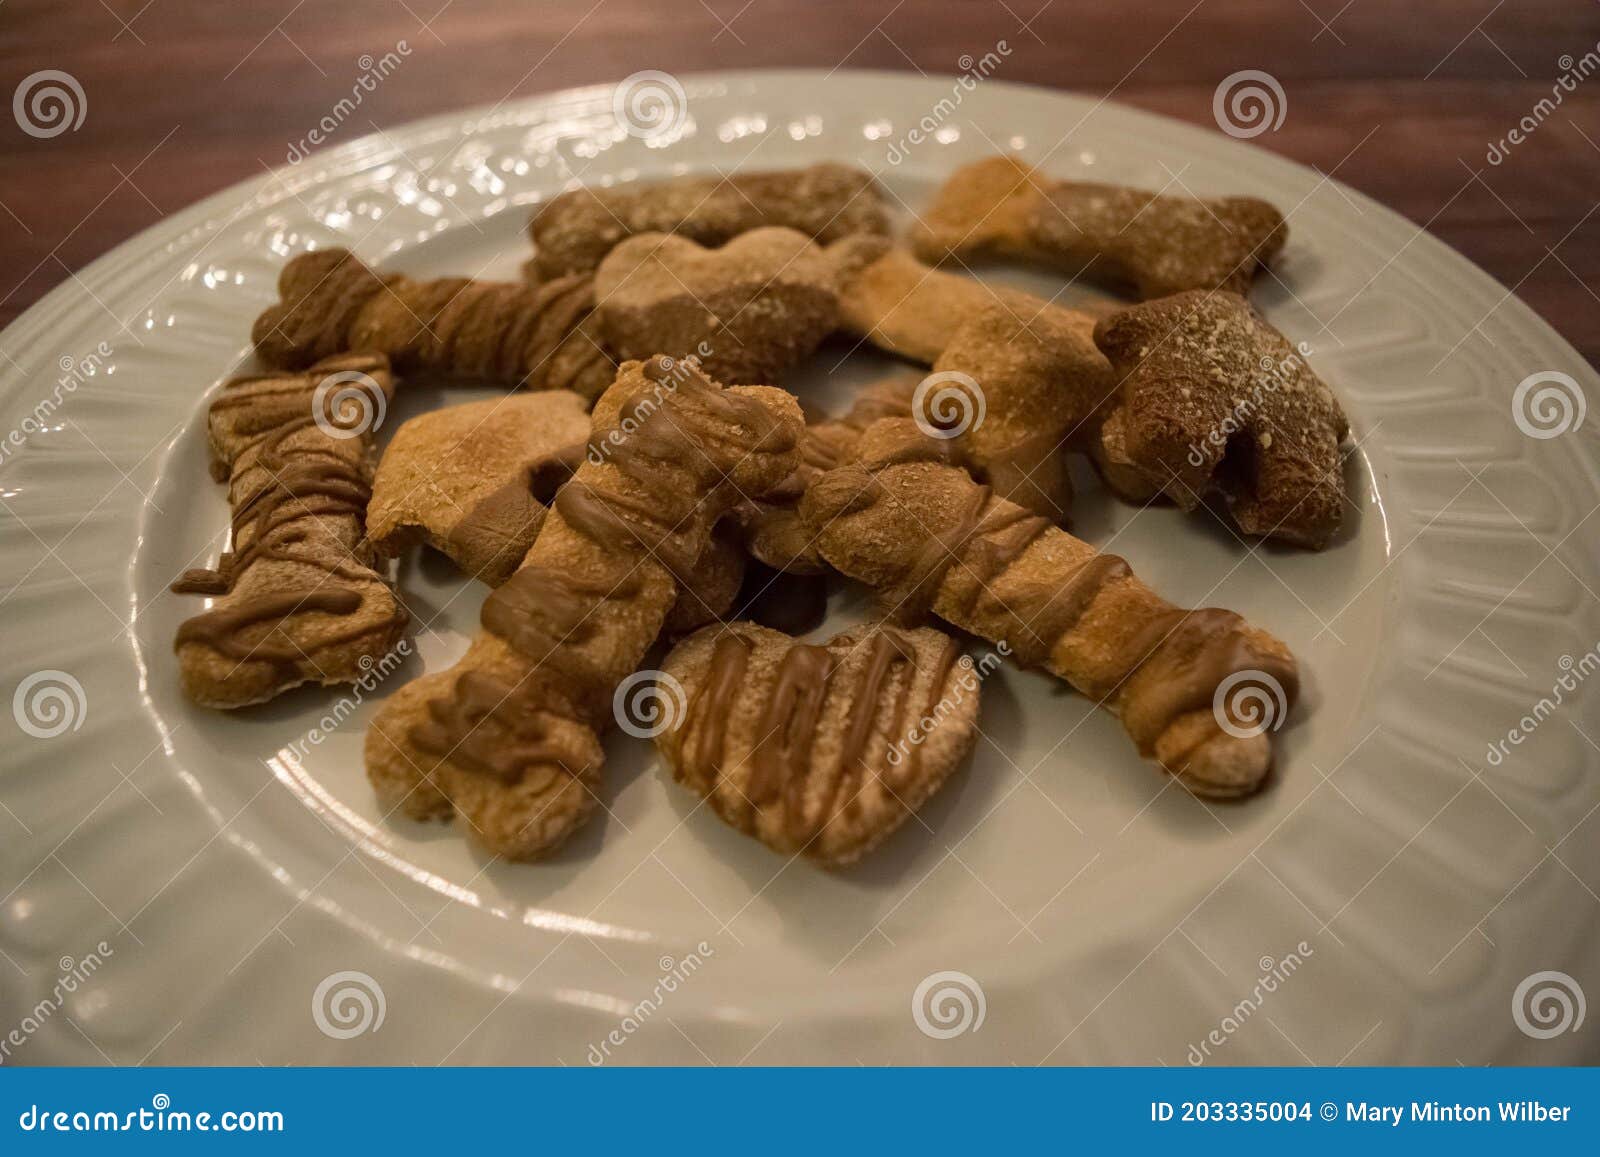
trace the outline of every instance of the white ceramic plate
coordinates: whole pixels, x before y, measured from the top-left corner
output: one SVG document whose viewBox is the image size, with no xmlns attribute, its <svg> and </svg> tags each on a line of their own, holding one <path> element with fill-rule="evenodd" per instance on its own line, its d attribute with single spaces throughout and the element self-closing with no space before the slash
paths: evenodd
<svg viewBox="0 0 1600 1157">
<path fill-rule="evenodd" d="M 877 74 L 800 72 L 686 77 L 687 119 L 653 142 L 619 128 L 609 85 L 439 118 L 325 152 L 172 216 L 65 283 L 0 336 L 0 425 L 26 434 L 0 467 L 3 692 L 16 700 L 0 762 L 0 1004 L 22 1037 L 0 1059 L 73 1062 L 931 1062 L 1547 1062 L 1594 1056 L 1595 1027 L 1530 1037 L 1512 1011 L 1523 978 L 1555 970 L 1597 994 L 1599 734 L 1580 691 L 1493 764 L 1486 753 L 1596 641 L 1593 423 L 1553 438 L 1528 437 L 1512 417 L 1512 390 L 1536 371 L 1570 374 L 1574 402 L 1598 384 L 1576 353 L 1496 283 L 1417 228 L 1346 188 L 1223 135 L 1044 90 Z M 333 243 L 408 272 L 514 275 L 530 209 L 574 179 L 608 184 L 689 172 L 857 160 L 914 209 L 953 166 L 1010 147 L 1057 172 L 1178 191 L 1258 194 L 1289 214 L 1290 249 L 1255 299 L 1338 390 L 1360 442 L 1349 472 L 1360 509 L 1348 536 L 1323 554 L 1249 548 L 1206 519 L 1118 504 L 1086 479 L 1076 526 L 1119 550 L 1175 602 L 1232 606 L 1285 639 L 1303 660 L 1308 693 L 1281 738 L 1280 778 L 1241 806 L 1205 807 L 1138 760 L 1115 722 L 1045 679 L 1009 671 L 987 684 L 977 757 L 915 821 L 859 870 L 833 876 L 782 859 L 727 829 L 662 776 L 648 744 L 614 737 L 603 814 L 546 866 L 491 863 L 450 828 L 384 820 L 362 776 L 359 751 L 370 700 L 318 745 L 303 739 L 340 694 L 307 690 L 233 718 L 191 709 L 178 693 L 170 642 L 196 601 L 164 593 L 177 571 L 218 552 L 227 520 L 222 492 L 206 476 L 202 422 L 207 392 L 248 360 L 247 331 L 290 254 Z M 416 658 L 387 682 L 451 662 L 474 624 L 481 593 L 423 559 L 399 575 L 420 626 Z M 834 404 L 884 364 L 838 344 L 786 385 Z M 418 384 L 390 422 L 442 401 L 444 391 Z M 1059 281 L 1001 271 L 994 275 L 1055 294 Z M 938 114 L 935 138 L 908 145 L 908 130 Z"/>
</svg>

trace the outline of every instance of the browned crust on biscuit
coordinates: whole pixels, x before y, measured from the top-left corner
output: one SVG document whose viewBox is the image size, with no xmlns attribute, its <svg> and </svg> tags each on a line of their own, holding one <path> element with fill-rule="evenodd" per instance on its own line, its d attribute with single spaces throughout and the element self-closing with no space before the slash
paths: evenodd
<svg viewBox="0 0 1600 1157">
<path fill-rule="evenodd" d="M 713 525 L 744 492 L 759 496 L 793 471 L 802 423 L 794 398 L 771 387 L 722 388 L 704 378 L 694 364 L 626 362 L 596 408 L 590 455 L 560 492 L 521 568 L 484 603 L 481 629 L 456 667 L 425 676 L 388 701 L 367 733 L 367 774 L 382 798 L 416 816 L 439 815 L 451 806 L 482 845 L 511 859 L 538 859 L 560 844 L 592 811 L 602 758 L 597 734 L 612 722 L 612 694 L 658 636 L 679 591 L 674 572 L 690 570 L 707 548 Z"/>
<path fill-rule="evenodd" d="M 737 523 L 746 548 L 756 560 L 780 572 L 797 575 L 822 575 L 831 571 L 817 548 L 816 536 L 800 515 L 798 505 L 806 488 L 824 472 L 852 459 L 858 437 L 873 422 L 884 417 L 909 415 L 918 379 L 908 375 L 898 375 L 872 383 L 861 390 L 846 415 L 808 423 L 801 445 L 799 466 L 783 485 L 763 499 L 741 502 L 730 517 Z"/>
<path fill-rule="evenodd" d="M 545 391 L 448 406 L 413 418 L 398 428 L 379 462 L 368 512 L 368 536 L 382 556 L 395 557 L 422 543 L 450 557 L 466 574 L 492 586 L 501 585 L 520 564 L 536 536 L 555 488 L 573 472 L 585 451 L 590 428 L 586 400 L 569 391 Z"/>
<path fill-rule="evenodd" d="M 832 267 L 815 244 L 801 232 L 783 228 L 759 228 L 740 235 L 718 249 L 708 249 L 682 237 L 663 233 L 639 233 L 613 248 L 594 275 L 601 325 L 609 346 L 622 357 L 641 358 L 663 353 L 674 357 L 698 356 L 707 373 L 728 383 L 769 383 L 810 354 L 835 326 L 837 304 Z"/>
<path fill-rule="evenodd" d="M 1298 689 L 1295 660 L 1281 641 L 1222 610 L 1181 611 L 1136 578 L 1123 560 L 1103 553 L 992 492 L 942 460 L 942 451 L 904 419 L 887 419 L 870 428 L 860 442 L 857 462 L 829 472 L 809 488 L 801 510 L 820 535 L 823 555 L 843 573 L 877 587 L 891 607 L 930 610 L 952 624 L 1005 646 L 1019 662 L 1045 668 L 1117 715 L 1142 754 L 1156 760 L 1197 794 L 1224 798 L 1254 793 L 1270 771 L 1272 752 L 1269 732 L 1241 736 L 1224 729 L 1214 707 L 1217 691 L 1229 677 L 1246 671 L 1270 677 L 1288 709 Z"/>
<path fill-rule="evenodd" d="M 233 517 L 229 549 L 214 567 L 189 570 L 172 589 L 212 597 L 210 609 L 182 623 L 174 647 L 185 693 L 202 706 L 230 709 L 262 702 L 303 683 L 355 683 L 401 640 L 408 617 L 384 576 L 377 571 L 363 528 L 372 472 L 372 434 L 365 424 L 386 406 L 394 388 L 384 359 L 349 355 L 322 361 L 304 373 L 249 376 L 228 382 L 211 404 L 207 424 L 214 476 L 227 479 Z"/>
<path fill-rule="evenodd" d="M 976 735 L 978 679 L 953 638 L 934 629 L 901 630 L 886 626 L 855 628 L 818 645 L 801 644 L 788 635 L 751 624 L 705 629 L 676 646 L 663 667 L 684 689 L 688 710 L 656 740 L 676 780 L 704 798 L 724 821 L 783 855 L 799 854 L 827 868 L 849 865 L 882 842 L 932 796 L 969 752 Z"/>
<path fill-rule="evenodd" d="M 1067 518 L 1073 492 L 1064 457 L 1067 446 L 1092 429 L 1092 419 L 1114 389 L 1110 365 L 1094 344 L 1092 319 L 1074 311 L 1045 307 L 1022 319 L 1005 305 L 989 304 L 963 325 L 934 364 L 934 374 L 923 396 L 923 422 L 937 430 L 947 418 L 956 422 L 953 457 L 996 493 L 1058 523 Z M 964 406 L 951 390 L 967 396 Z M 940 411 L 941 391 L 949 405 Z"/>
<path fill-rule="evenodd" d="M 1069 274 L 1086 273 L 1132 287 L 1145 299 L 1196 289 L 1246 292 L 1258 270 L 1275 258 L 1288 237 L 1284 216 L 1264 200 L 1248 197 L 1198 198 L 1160 194 L 1121 186 L 1049 178 L 1009 154 L 971 163 L 952 174 L 912 234 L 912 246 L 924 260 L 1008 258 L 1042 262 Z"/>
<path fill-rule="evenodd" d="M 1061 306 L 1024 291 L 1004 286 L 993 286 L 961 274 L 927 265 L 909 250 L 894 246 L 887 238 L 864 236 L 847 238 L 828 247 L 825 253 L 835 272 L 840 299 L 840 328 L 847 334 L 863 338 L 883 350 L 926 365 L 933 365 L 955 337 L 977 314 L 999 310 L 1018 327 L 1048 314 L 1058 326 L 1088 333 L 1096 319 L 1086 312 Z"/>
<path fill-rule="evenodd" d="M 611 189 L 583 187 L 562 194 L 537 210 L 528 230 L 537 251 L 529 267 L 539 281 L 593 272 L 614 247 L 632 235 L 650 232 L 672 233 L 703 246 L 720 246 L 744 232 L 765 226 L 788 227 L 824 243 L 855 233 L 885 234 L 889 226 L 881 193 L 869 173 L 849 165 L 823 163 L 800 169 L 704 177 L 687 176 Z"/>
<path fill-rule="evenodd" d="M 1103 458 L 1117 472 L 1116 487 L 1130 489 L 1137 474 L 1187 510 L 1210 495 L 1218 493 L 1241 531 L 1316 549 L 1328 544 L 1342 524 L 1346 496 L 1340 449 L 1349 427 L 1337 399 L 1310 367 L 1304 354 L 1237 295 L 1196 291 L 1141 304 L 1101 320 L 1094 335 L 1122 382 L 1115 413 L 1103 432 Z"/>
<path fill-rule="evenodd" d="M 280 301 L 259 315 L 251 333 L 258 355 L 270 366 L 299 370 L 319 359 L 347 351 L 380 354 L 389 358 L 398 373 L 418 369 L 539 389 L 568 389 L 592 399 L 611 381 L 615 365 L 599 336 L 591 277 L 579 276 L 536 286 L 455 278 L 420 280 L 401 274 L 379 275 L 345 249 L 330 249 L 303 254 L 287 262 L 279 277 Z"/>
</svg>

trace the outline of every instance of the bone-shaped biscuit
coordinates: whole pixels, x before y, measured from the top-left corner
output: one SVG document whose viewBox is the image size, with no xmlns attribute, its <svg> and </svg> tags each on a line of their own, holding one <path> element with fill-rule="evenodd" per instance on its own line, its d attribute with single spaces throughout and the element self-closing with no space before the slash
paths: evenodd
<svg viewBox="0 0 1600 1157">
<path fill-rule="evenodd" d="M 378 465 L 367 515 L 367 536 L 380 556 L 395 557 L 422 542 L 445 554 L 468 575 L 497 588 L 517 569 L 542 527 L 550 500 L 587 454 L 590 419 L 583 399 L 569 391 L 544 391 L 443 407 L 410 420 L 397 430 Z M 745 570 L 745 554 L 732 533 L 718 533 L 691 571 L 678 577 L 682 589 L 662 631 L 669 637 L 681 636 L 725 615 L 735 603 Z"/>
<path fill-rule="evenodd" d="M 687 711 L 655 739 L 676 780 L 703 797 L 723 820 L 783 855 L 799 854 L 827 868 L 851 864 L 884 840 L 933 795 L 968 753 L 976 736 L 979 680 L 954 639 L 931 628 L 859 627 L 816 646 L 753 624 L 709 627 L 681 642 L 667 657 L 663 668 L 686 692 Z"/>
<path fill-rule="evenodd" d="M 850 410 L 843 416 L 808 423 L 801 445 L 799 467 L 783 485 L 762 499 L 742 502 L 730 517 L 738 522 L 747 549 L 756 560 L 778 571 L 794 575 L 822 575 L 830 570 L 817 551 L 815 536 L 799 515 L 798 504 L 807 486 L 824 472 L 851 459 L 858 437 L 873 422 L 886 416 L 908 416 L 918 380 L 914 377 L 898 376 L 867 385 L 856 397 Z"/>
<path fill-rule="evenodd" d="M 1006 287 L 992 287 L 961 275 L 929 267 L 879 238 L 848 238 L 827 249 L 839 279 L 843 327 L 888 351 L 932 364 L 935 372 L 922 396 L 919 416 L 926 427 L 952 429 L 962 463 L 1003 495 L 1058 521 L 1066 515 L 1071 499 L 1070 481 L 1061 452 L 1073 439 L 1089 440 L 1089 419 L 1103 405 L 1115 384 L 1108 361 L 1093 344 L 1094 316 Z"/>
<path fill-rule="evenodd" d="M 367 514 L 368 537 L 379 554 L 393 558 L 422 542 L 447 555 L 463 572 L 492 586 L 500 585 L 514 572 L 534 540 L 557 486 L 571 475 L 585 452 L 591 424 L 585 399 L 569 391 L 545 391 L 448 406 L 413 418 L 399 427 L 379 461 Z"/>
<path fill-rule="evenodd" d="M 1303 354 L 1237 295 L 1194 291 L 1141 304 L 1101 320 L 1094 336 L 1122 381 L 1118 399 L 1102 431 L 1099 458 L 1118 492 L 1161 491 L 1186 510 L 1194 509 L 1209 493 L 1219 492 L 1240 531 L 1319 549 L 1340 529 L 1346 497 L 1340 449 L 1349 427 L 1336 397 L 1308 365 Z"/>
<path fill-rule="evenodd" d="M 930 610 L 953 625 L 1006 646 L 1023 665 L 1043 667 L 1117 715 L 1142 755 L 1154 758 L 1195 794 L 1220 798 L 1251 794 L 1261 786 L 1273 762 L 1269 731 L 1292 705 L 1298 685 L 1295 661 L 1284 644 L 1228 611 L 1176 609 L 1144 585 L 1119 556 L 1104 554 L 1016 504 L 1002 500 L 946 460 L 947 445 L 924 436 L 909 419 L 884 419 L 862 435 L 857 461 L 830 472 L 809 487 L 801 511 L 819 534 L 824 557 L 841 572 L 877 588 L 888 606 Z M 1262 728 L 1251 727 L 1262 693 L 1274 700 Z"/>
<path fill-rule="evenodd" d="M 612 249 L 594 275 L 602 329 L 610 347 L 624 358 L 697 355 L 708 375 L 729 383 L 767 383 L 811 353 L 835 326 L 837 304 L 832 267 L 821 250 L 799 231 L 781 228 L 759 228 L 740 235 L 718 249 L 707 249 L 683 237 L 661 233 L 637 234 Z"/>
<path fill-rule="evenodd" d="M 855 233 L 887 233 L 888 223 L 882 196 L 870 174 L 852 166 L 824 163 L 797 170 L 742 173 L 731 176 L 683 176 L 656 182 L 613 188 L 579 188 L 560 195 L 538 210 L 528 228 L 537 251 L 531 265 L 539 281 L 592 272 L 611 249 L 631 235 L 649 232 L 671 233 L 705 246 L 718 246 L 747 231 L 764 226 L 786 226 L 824 243 Z"/>
<path fill-rule="evenodd" d="M 454 668 L 429 674 L 403 687 L 386 702 L 366 736 L 367 775 L 384 802 L 418 818 L 457 813 L 488 850 L 512 859 L 537 859 L 562 842 L 592 810 L 603 757 L 597 736 L 611 721 L 613 691 L 637 666 L 660 632 L 680 588 L 674 574 L 690 571 L 707 548 L 713 525 L 743 495 L 760 496 L 793 472 L 803 420 L 794 397 L 771 387 L 723 388 L 702 375 L 695 363 L 658 358 L 625 364 L 595 410 L 590 454 L 560 492 L 521 568 L 484 602 L 481 630 Z"/>
<path fill-rule="evenodd" d="M 992 286 L 962 275 L 928 266 L 909 251 L 895 246 L 886 238 L 856 235 L 832 244 L 824 251 L 834 269 L 840 298 L 840 327 L 845 333 L 864 338 L 882 350 L 928 365 L 933 364 L 963 325 L 979 312 L 995 304 L 1008 310 L 1018 322 L 1028 321 L 1047 308 L 1075 316 L 1072 323 L 1090 331 L 1094 319 L 1011 287 Z"/>
<path fill-rule="evenodd" d="M 1062 451 L 1092 429 L 1091 419 L 1113 391 L 1115 381 L 1110 366 L 1093 342 L 1093 324 L 1085 314 L 1049 306 L 1021 319 L 1010 306 L 991 302 L 973 315 L 955 334 L 934 365 L 934 373 L 914 401 L 914 414 L 928 428 L 952 435 L 952 449 L 961 464 L 1003 497 L 1059 523 L 1067 516 L 1073 492 Z"/>
<path fill-rule="evenodd" d="M 579 275 L 538 286 L 453 278 L 419 280 L 401 274 L 379 275 L 345 249 L 330 249 L 301 254 L 286 264 L 279 277 L 280 301 L 259 315 L 251 333 L 258 354 L 268 365 L 295 370 L 342 351 L 385 354 L 400 373 L 418 369 L 536 389 L 569 389 L 592 400 L 613 378 L 614 362 L 599 337 L 592 278 Z"/>
<path fill-rule="evenodd" d="M 1133 286 L 1141 298 L 1153 298 L 1194 289 L 1246 291 L 1257 271 L 1280 252 L 1288 234 L 1283 215 L 1265 201 L 1249 197 L 1198 198 L 1159 194 L 1127 187 L 1049 178 L 1010 154 L 969 164 L 953 173 L 912 232 L 912 246 L 924 260 L 1010 258 L 1041 262 L 1073 275 L 1083 272 Z"/>
<path fill-rule="evenodd" d="M 180 625 L 174 646 L 184 688 L 190 699 L 206 707 L 233 708 L 260 703 L 307 681 L 327 685 L 355 682 L 400 641 L 408 616 L 375 564 L 362 530 L 372 472 L 372 428 L 392 397 L 393 383 L 384 359 L 370 356 L 345 356 L 322 361 L 303 373 L 241 377 L 228 382 L 210 405 L 207 424 L 213 476 L 227 480 L 232 519 L 230 547 L 214 569 L 190 569 L 172 586 L 175 592 L 212 596 L 212 607 Z"/>
</svg>

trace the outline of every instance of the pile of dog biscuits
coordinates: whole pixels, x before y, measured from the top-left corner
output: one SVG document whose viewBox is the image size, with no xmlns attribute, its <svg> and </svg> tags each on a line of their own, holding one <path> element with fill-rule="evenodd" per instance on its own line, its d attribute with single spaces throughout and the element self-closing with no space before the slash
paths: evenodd
<svg viewBox="0 0 1600 1157">
<path fill-rule="evenodd" d="M 176 634 L 178 675 L 194 703 L 229 710 L 263 702 L 299 685 L 353 683 L 402 640 L 408 622 L 390 561 L 425 545 L 489 588 L 478 631 L 455 666 L 422 675 L 388 694 L 365 736 L 366 772 L 385 809 L 418 819 L 451 818 L 490 853 L 521 861 L 548 855 L 586 821 L 605 794 L 602 737 L 650 657 L 670 688 L 654 738 L 667 769 L 727 823 L 778 851 L 834 868 L 854 862 L 893 832 L 961 766 L 977 736 L 980 681 L 966 647 L 982 639 L 1013 663 L 1054 675 L 1116 716 L 1138 752 L 1202 798 L 1237 798 L 1259 791 L 1273 766 L 1273 734 L 1222 693 L 1245 679 L 1265 680 L 1295 700 L 1297 663 L 1283 643 L 1230 610 L 1176 608 L 1139 579 L 1126 560 L 1071 535 L 1068 454 L 1087 455 L 1117 497 L 1212 511 L 1245 535 L 1320 550 L 1337 535 L 1346 503 L 1340 453 L 1348 427 L 1331 390 L 1243 295 L 1287 238 L 1283 216 L 1256 198 L 1191 199 L 1048 177 L 1007 155 L 958 168 L 903 242 L 892 238 L 884 198 L 870 175 L 847 165 L 567 191 L 536 211 L 525 283 L 421 278 L 375 270 L 344 249 L 307 252 L 289 261 L 252 337 L 265 372 L 225 383 L 208 410 L 213 476 L 228 484 L 232 541 L 214 568 L 187 572 L 173 588 L 212 600 Z M 815 415 L 776 383 L 838 333 L 906 360 L 910 371 L 864 388 L 844 415 Z M 1111 285 L 1134 300 L 1091 315 L 965 274 L 973 259 L 1024 262 Z M 506 387 L 506 396 L 444 407 L 401 424 L 380 454 L 371 419 L 414 372 Z M 831 589 L 852 582 L 874 591 L 877 621 L 809 642 Z"/>
</svg>

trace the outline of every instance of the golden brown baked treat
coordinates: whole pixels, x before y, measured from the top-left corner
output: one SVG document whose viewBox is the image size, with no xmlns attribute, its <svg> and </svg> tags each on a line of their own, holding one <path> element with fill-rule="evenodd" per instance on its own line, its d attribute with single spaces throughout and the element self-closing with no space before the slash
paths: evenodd
<svg viewBox="0 0 1600 1157">
<path fill-rule="evenodd" d="M 1115 380 L 1107 360 L 1094 345 L 1092 321 L 1084 314 L 1048 306 L 1021 318 L 1007 305 L 992 302 L 976 312 L 955 334 L 934 365 L 934 372 L 913 402 L 914 415 L 926 429 L 951 436 L 952 450 L 962 464 L 997 494 L 1059 523 L 1066 517 L 1073 494 L 1062 450 L 1078 436 L 1092 431 L 1091 419 L 1114 390 Z"/>
<path fill-rule="evenodd" d="M 964 275 L 927 266 L 908 250 L 895 247 L 887 238 L 857 235 L 828 246 L 825 253 L 834 270 L 840 298 L 840 330 L 864 338 L 882 350 L 932 366 L 956 336 L 975 316 L 987 310 L 1000 309 L 1019 327 L 1045 315 L 1052 319 L 1052 329 L 1091 334 L 1096 318 L 1089 312 L 1057 305 L 1035 295 L 1009 287 L 989 285 Z"/>
<path fill-rule="evenodd" d="M 970 164 L 953 173 L 912 233 L 913 248 L 923 259 L 937 263 L 951 256 L 964 260 L 990 256 L 1038 261 L 1073 275 L 1083 272 L 1132 286 L 1143 299 L 1196 289 L 1246 291 L 1259 268 L 1272 260 L 1284 245 L 1288 230 L 1282 214 L 1269 204 L 1253 197 L 1196 198 L 1164 195 L 1120 186 L 1055 179 L 1041 174 L 1017 158 L 1006 154 Z"/>
<path fill-rule="evenodd" d="M 1088 421 L 1115 388 L 1110 366 L 1093 342 L 1094 316 L 1009 288 L 992 287 L 960 275 L 931 268 L 878 237 L 847 238 L 827 250 L 840 282 L 842 327 L 888 351 L 933 365 L 934 370 L 917 409 L 926 428 L 952 430 L 962 463 L 1005 495 L 1059 522 L 1072 500 L 1070 482 L 1061 451 L 1074 436 L 1086 442 L 1094 427 Z"/>
<path fill-rule="evenodd" d="M 585 452 L 591 424 L 585 399 L 569 391 L 545 391 L 448 406 L 409 420 L 396 430 L 378 465 L 367 513 L 367 534 L 379 555 L 393 558 L 422 542 L 445 554 L 468 575 L 495 587 L 511 576 L 533 542 L 558 485 L 571 476 Z"/>
<path fill-rule="evenodd" d="M 717 249 L 707 249 L 682 237 L 661 232 L 634 235 L 611 250 L 593 276 L 601 326 L 610 348 L 623 358 L 698 355 L 705 371 L 718 380 L 738 384 L 769 382 L 811 353 L 834 328 L 838 308 L 832 268 L 819 247 L 797 230 L 773 227 L 750 230 Z"/>
<path fill-rule="evenodd" d="M 714 523 L 744 494 L 761 495 L 793 472 L 802 425 L 797 401 L 771 386 L 723 388 L 702 375 L 694 362 L 657 358 L 624 364 L 596 407 L 588 457 L 560 492 L 521 568 L 484 602 L 480 631 L 454 669 L 426 675 L 402 688 L 385 703 L 367 735 L 367 775 L 384 802 L 418 818 L 458 813 L 485 848 L 511 859 L 537 859 L 564 840 L 592 810 L 603 757 L 598 735 L 612 720 L 612 692 L 636 667 L 659 633 L 680 590 L 674 574 L 690 571 L 708 547 Z"/>
<path fill-rule="evenodd" d="M 1110 359 L 1122 383 L 1117 401 L 1101 433 L 1100 460 L 1118 492 L 1161 491 L 1188 511 L 1214 491 L 1219 493 L 1241 531 L 1313 548 L 1324 546 L 1340 528 L 1346 499 L 1340 449 L 1349 427 L 1336 397 L 1309 367 L 1302 353 L 1236 294 L 1195 291 L 1145 303 L 1104 318 L 1095 329 L 1096 341 Z"/>
<path fill-rule="evenodd" d="M 1161 497 L 1163 489 L 1162 480 L 1135 464 L 1128 455 L 1125 432 L 1126 412 L 1118 403 L 1117 395 L 1097 416 L 1098 428 L 1080 443 L 1085 449 L 1110 490 L 1128 502 L 1143 505 Z"/>
<path fill-rule="evenodd" d="M 301 254 L 286 264 L 279 277 L 280 301 L 259 315 L 251 333 L 258 355 L 270 366 L 299 370 L 319 359 L 347 351 L 383 354 L 400 374 L 417 369 L 538 389 L 568 389 L 592 400 L 611 382 L 615 367 L 598 334 L 592 279 L 583 275 L 536 286 L 455 278 L 419 280 L 400 274 L 380 275 L 344 249 L 330 249 Z"/>
<path fill-rule="evenodd" d="M 227 480 L 232 518 L 230 547 L 214 569 L 188 570 L 171 588 L 176 592 L 210 596 L 214 605 L 180 625 L 174 647 L 184 688 L 194 703 L 227 709 L 262 702 L 303 683 L 354 683 L 400 641 L 408 618 L 385 578 L 376 571 L 362 531 L 372 472 L 372 418 L 385 410 L 394 385 L 382 357 L 346 356 L 322 361 L 303 373 L 241 377 L 228 382 L 211 404 L 207 421 L 213 477 Z"/>
<path fill-rule="evenodd" d="M 688 707 L 676 724 L 655 738 L 676 780 L 707 799 L 721 819 L 784 855 L 798 854 L 826 867 L 848 866 L 881 842 L 933 795 L 969 752 L 976 736 L 979 681 L 953 638 L 931 628 L 858 627 L 817 646 L 800 643 L 788 635 L 751 624 L 707 628 L 676 646 L 663 667 L 686 691 Z"/>
<path fill-rule="evenodd" d="M 380 556 L 395 557 L 422 542 L 447 555 L 467 574 L 491 586 L 501 586 L 517 568 L 534 541 L 559 486 L 570 478 L 588 451 L 590 420 L 584 400 L 569 391 L 544 391 L 451 406 L 413 418 L 398 429 L 378 464 L 367 515 L 367 536 Z M 732 533 L 719 531 L 694 567 L 679 578 L 682 590 L 663 630 L 669 636 L 683 635 L 725 615 L 735 603 L 745 569 L 745 553 Z"/>
<path fill-rule="evenodd" d="M 537 211 L 528 228 L 537 251 L 531 264 L 539 281 L 592 272 L 611 249 L 631 235 L 649 232 L 671 233 L 705 246 L 719 246 L 746 231 L 765 226 L 786 226 L 824 243 L 854 233 L 885 233 L 889 227 L 882 196 L 870 174 L 852 166 L 824 162 L 804 169 L 743 173 L 725 177 L 684 176 L 618 188 L 580 188 L 561 194 Z"/>
<path fill-rule="evenodd" d="M 878 588 L 885 602 L 902 613 L 931 611 L 962 629 L 1006 645 L 1019 663 L 1045 668 L 1117 715 L 1143 756 L 1153 757 L 1196 795 L 1236 797 L 1258 790 L 1271 767 L 1271 737 L 1237 716 L 1234 698 L 1218 709 L 1219 690 L 1231 688 L 1230 678 L 1246 672 L 1289 708 L 1298 690 L 1294 658 L 1282 643 L 1228 611 L 1175 609 L 1135 577 L 1123 559 L 1101 552 L 1014 503 L 994 498 L 989 489 L 946 461 L 949 444 L 925 437 L 909 419 L 884 419 L 863 434 L 856 462 L 828 472 L 808 489 L 801 511 L 820 536 L 822 554 L 837 570 Z"/>
<path fill-rule="evenodd" d="M 740 527 L 746 548 L 756 560 L 778 571 L 796 575 L 820 575 L 830 570 L 816 549 L 816 537 L 800 516 L 797 505 L 806 488 L 823 472 L 851 459 L 858 436 L 874 421 L 886 416 L 908 416 L 917 378 L 898 375 L 866 386 L 857 396 L 849 412 L 841 418 L 809 422 L 801 443 L 799 465 L 792 476 L 765 498 L 741 502 L 730 516 Z"/>
</svg>

